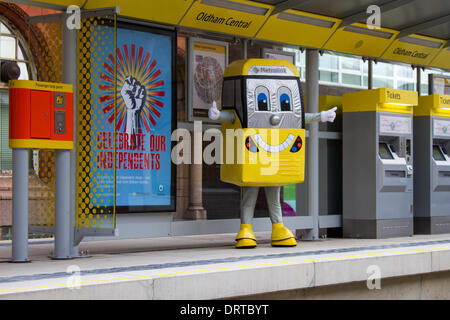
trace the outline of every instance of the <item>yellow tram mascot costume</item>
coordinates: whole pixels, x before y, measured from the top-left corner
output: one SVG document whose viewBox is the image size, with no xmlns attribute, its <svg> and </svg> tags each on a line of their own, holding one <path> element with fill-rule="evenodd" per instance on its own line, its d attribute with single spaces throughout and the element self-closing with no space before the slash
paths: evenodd
<svg viewBox="0 0 450 320">
<path fill-rule="evenodd" d="M 210 119 L 222 122 L 223 144 L 223 162 L 220 169 L 220 177 L 222 181 L 241 186 L 241 223 L 240 230 L 236 237 L 236 248 L 253 248 L 258 245 L 252 230 L 252 223 L 259 187 L 265 187 L 269 215 L 272 223 L 272 231 L 271 240 L 272 246 L 289 247 L 297 244 L 293 233 L 283 225 L 280 198 L 280 190 L 283 185 L 300 183 L 304 181 L 305 154 L 305 123 L 334 121 L 336 108 L 318 113 L 304 113 L 304 104 L 299 75 L 295 65 L 285 60 L 261 59 L 249 59 L 232 62 L 225 70 L 222 95 L 222 111 L 218 110 L 215 101 L 208 113 Z"/>
</svg>

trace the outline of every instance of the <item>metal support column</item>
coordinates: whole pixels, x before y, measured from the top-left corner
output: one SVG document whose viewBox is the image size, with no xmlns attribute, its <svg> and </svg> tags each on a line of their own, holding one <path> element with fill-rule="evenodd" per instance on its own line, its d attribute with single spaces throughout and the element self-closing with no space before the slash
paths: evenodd
<svg viewBox="0 0 450 320">
<path fill-rule="evenodd" d="M 65 83 L 72 84 L 73 88 L 73 123 L 74 133 L 73 137 L 74 145 L 74 149 L 70 151 L 70 207 L 69 215 L 70 217 L 70 238 L 71 256 L 75 257 L 79 255 L 78 245 L 75 240 L 76 203 L 77 195 L 77 189 L 76 185 L 77 177 L 77 135 L 76 130 L 78 121 L 77 94 L 77 60 L 78 62 L 77 53 L 78 50 L 77 45 L 77 30 L 68 30 L 66 26 L 64 26 L 63 41 L 64 46 L 63 57 L 64 64 L 63 67 L 63 80 Z"/>
<path fill-rule="evenodd" d="M 246 39 L 242 39 L 242 55 L 241 53 L 242 59 L 246 60 L 248 57 L 248 40 Z"/>
<path fill-rule="evenodd" d="M 316 122 L 309 125 L 309 140 L 306 146 L 308 161 L 307 175 L 308 187 L 308 214 L 312 217 L 313 223 L 313 228 L 307 232 L 305 240 L 319 240 L 319 123 Z M 308 113 L 319 113 L 319 54 L 318 50 L 310 49 L 306 49 L 306 104 Z"/>
<path fill-rule="evenodd" d="M 70 173 L 70 151 L 66 150 L 56 150 L 55 155 L 55 233 L 54 256 L 51 258 L 58 259 L 67 259 L 71 258 L 71 250 L 70 235 L 71 231 L 70 208 L 70 186 L 68 182 L 70 181 L 69 177 Z"/>
<path fill-rule="evenodd" d="M 421 67 L 416 67 L 416 74 L 417 78 L 416 85 L 416 91 L 418 92 L 418 96 L 421 96 Z"/>
<path fill-rule="evenodd" d="M 26 149 L 13 149 L 12 152 L 13 167 L 12 196 L 12 209 L 13 213 L 12 220 L 12 262 L 28 262 L 28 182 L 28 155 L 29 151 Z"/>
<path fill-rule="evenodd" d="M 74 162 L 75 150 L 71 151 L 67 150 L 57 150 L 55 153 L 55 238 L 54 259 L 69 259 L 73 256 L 73 251 L 74 236 L 75 188 L 74 172 L 70 169 L 76 167 L 76 163 Z M 62 32 L 63 46 L 63 82 L 69 84 L 73 84 L 74 93 L 76 92 L 76 64 L 77 58 L 76 54 L 77 38 L 77 31 L 68 29 L 66 23 L 64 14 L 61 24 L 62 24 L 63 34 Z M 74 114 L 76 111 L 76 99 L 74 94 Z"/>
<path fill-rule="evenodd" d="M 372 59 L 368 59 L 368 88 L 369 90 L 373 88 L 373 65 L 374 61 Z"/>
</svg>

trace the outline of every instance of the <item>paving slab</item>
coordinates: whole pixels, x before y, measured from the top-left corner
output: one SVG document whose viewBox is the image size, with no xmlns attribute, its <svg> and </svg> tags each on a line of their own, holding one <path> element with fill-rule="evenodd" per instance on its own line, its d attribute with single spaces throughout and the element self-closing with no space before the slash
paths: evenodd
<svg viewBox="0 0 450 320">
<path fill-rule="evenodd" d="M 48 257 L 53 248 L 53 239 L 31 240 L 29 246 L 30 263 L 10 263 L 11 241 L 0 241 L 0 299 L 218 299 L 340 284 L 367 280 L 376 269 L 382 278 L 397 277 L 446 271 L 450 270 L 450 234 L 386 239 L 331 239 L 316 241 L 300 241 L 296 248 L 274 248 L 269 244 L 270 232 L 255 233 L 259 244 L 256 249 L 240 250 L 234 248 L 234 234 L 228 234 L 124 240 L 92 241 L 80 243 L 80 250 L 88 253 L 88 257 L 65 260 L 52 260 Z"/>
</svg>

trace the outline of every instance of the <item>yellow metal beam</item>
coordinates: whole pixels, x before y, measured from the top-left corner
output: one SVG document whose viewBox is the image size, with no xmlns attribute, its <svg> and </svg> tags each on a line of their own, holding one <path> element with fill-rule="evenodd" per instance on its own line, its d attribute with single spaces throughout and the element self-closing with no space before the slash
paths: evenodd
<svg viewBox="0 0 450 320">
<path fill-rule="evenodd" d="M 445 42 L 444 40 L 436 39 L 434 38 L 416 35 L 412 35 L 410 36 L 395 40 L 382 56 L 383 59 L 398 61 L 416 65 L 428 66 L 438 54 Z"/>
<path fill-rule="evenodd" d="M 252 1 L 240 0 L 229 0 L 225 1 L 221 0 L 200 0 L 194 2 L 180 23 L 181 26 L 206 30 L 234 35 L 239 36 L 252 38 L 266 21 L 273 9 L 272 6 L 256 3 Z"/>
<path fill-rule="evenodd" d="M 120 15 L 122 16 L 163 23 L 177 25 L 186 12 L 191 6 L 194 0 L 181 0 L 159 1 L 153 0 L 149 1 L 137 0 L 89 0 L 86 5 L 86 9 L 96 9 L 106 7 L 116 6 L 120 7 Z"/>
<path fill-rule="evenodd" d="M 447 40 L 447 41 L 443 46 L 440 51 L 432 61 L 431 60 L 430 66 L 435 67 L 446 69 L 450 69 L 450 40 Z"/>
<path fill-rule="evenodd" d="M 335 31 L 340 23 L 340 19 L 331 18 L 295 10 L 288 10 L 269 17 L 267 21 L 255 37 L 261 39 L 283 43 L 285 43 L 307 47 L 321 48 Z"/>
<path fill-rule="evenodd" d="M 380 57 L 393 41 L 398 32 L 394 30 L 385 28 L 375 29 L 369 29 L 366 24 L 356 23 L 337 30 L 323 48 L 327 50 L 349 53 L 362 56 L 375 57 Z"/>
<path fill-rule="evenodd" d="M 120 15 L 126 17 L 154 22 L 187 27 L 196 29 L 228 34 L 240 37 L 251 38 L 321 49 L 402 62 L 423 66 L 432 66 L 441 68 L 450 69 L 450 51 L 444 47 L 448 40 L 436 39 L 413 34 L 399 39 L 400 30 L 384 29 L 371 29 L 364 24 L 356 23 L 345 26 L 344 20 L 303 12 L 296 10 L 282 8 L 281 4 L 288 5 L 296 1 L 286 1 L 277 6 L 263 4 L 255 1 L 243 0 L 154 0 L 150 1 L 134 0 L 79 0 L 18 0 L 14 2 L 56 9 L 62 9 L 70 5 L 76 5 L 88 9 L 95 9 L 114 6 L 120 7 Z M 409 2 L 408 0 L 397 0 L 389 2 L 391 6 Z"/>
</svg>

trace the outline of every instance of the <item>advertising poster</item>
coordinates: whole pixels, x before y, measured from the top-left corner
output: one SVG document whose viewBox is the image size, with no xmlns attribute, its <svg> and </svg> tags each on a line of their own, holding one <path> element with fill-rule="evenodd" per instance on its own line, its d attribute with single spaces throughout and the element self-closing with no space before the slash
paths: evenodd
<svg viewBox="0 0 450 320">
<path fill-rule="evenodd" d="M 95 147 L 91 157 L 91 163 L 101 174 L 106 183 L 115 184 L 115 204 L 117 213 L 159 211 L 174 210 L 174 172 L 171 160 L 171 135 L 174 123 L 173 94 L 174 62 L 174 33 L 120 24 L 117 28 L 117 43 L 116 47 L 117 77 L 116 82 L 114 75 L 114 58 L 111 54 L 103 56 L 100 65 L 101 72 L 99 79 L 95 79 L 92 110 L 93 114 L 101 118 L 101 125 L 93 125 L 91 132 Z M 114 113 L 114 103 L 116 103 L 116 113 Z"/>
<path fill-rule="evenodd" d="M 436 74 L 430 74 L 429 77 L 429 90 L 430 94 L 450 95 L 450 77 Z"/>
<path fill-rule="evenodd" d="M 228 43 L 202 39 L 190 38 L 189 73 L 189 80 L 188 84 L 189 92 L 190 120 L 199 119 L 208 121 L 208 110 L 211 106 L 213 101 L 216 101 L 218 109 L 221 109 L 222 90 L 223 78 L 228 59 Z"/>
</svg>

